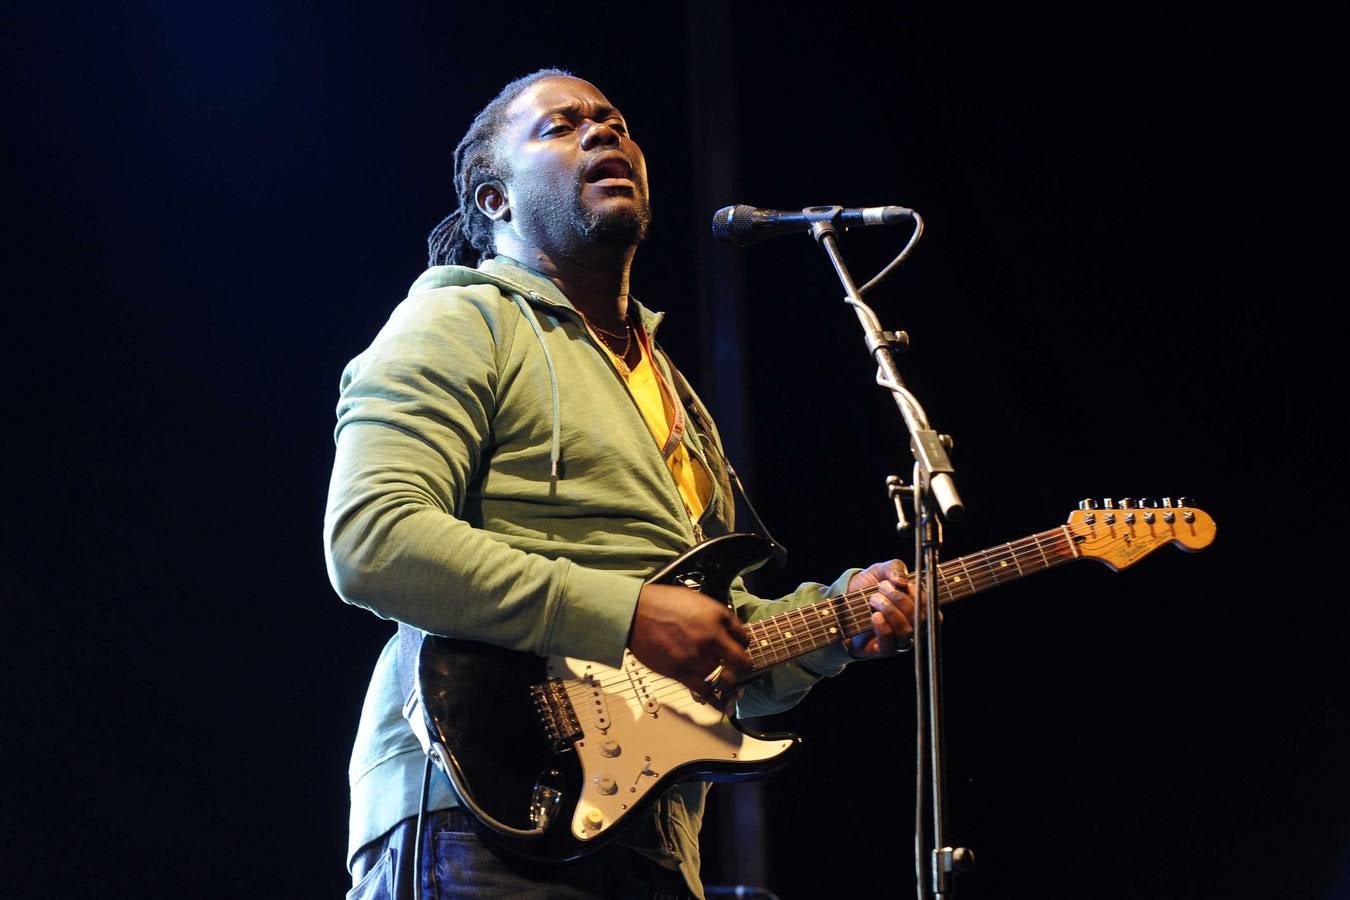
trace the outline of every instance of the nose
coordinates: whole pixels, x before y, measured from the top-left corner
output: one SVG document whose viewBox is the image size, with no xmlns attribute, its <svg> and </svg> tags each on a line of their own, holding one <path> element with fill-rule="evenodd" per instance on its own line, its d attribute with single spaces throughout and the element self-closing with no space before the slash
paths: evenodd
<svg viewBox="0 0 1350 900">
<path fill-rule="evenodd" d="M 589 150 L 597 147 L 618 145 L 621 141 L 621 135 L 606 122 L 595 122 L 587 121 L 583 126 L 581 145 L 582 149 Z"/>
</svg>

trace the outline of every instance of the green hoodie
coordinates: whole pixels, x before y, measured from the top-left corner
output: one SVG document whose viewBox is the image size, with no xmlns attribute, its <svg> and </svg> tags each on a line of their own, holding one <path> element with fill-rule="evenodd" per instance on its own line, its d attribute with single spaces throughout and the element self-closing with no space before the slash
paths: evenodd
<svg viewBox="0 0 1350 900">
<path fill-rule="evenodd" d="M 502 256 L 473 267 L 435 266 L 420 276 L 367 350 L 350 362 L 341 378 L 335 458 L 324 525 L 328 571 L 336 592 L 347 602 L 432 633 L 488 642 L 517 650 L 620 664 L 644 578 L 698 542 L 675 482 L 621 376 L 586 331 L 580 315 L 551 281 Z M 349 856 L 419 809 L 425 755 L 402 713 L 396 634 L 380 655 L 367 693 L 351 758 Z M 668 867 L 680 869 L 700 897 L 698 842 L 706 784 L 675 787 L 620 839 Z M 776 667 L 750 684 L 737 709 L 741 715 L 763 715 L 791 707 L 821 676 L 837 674 L 850 658 L 840 645 Z M 693 458 L 709 470 L 714 490 L 698 526 L 707 537 L 731 531 L 734 504 L 717 434 L 692 391 L 686 401 L 695 409 L 683 439 Z M 732 598 L 741 618 L 750 621 L 843 592 L 853 568 L 830 585 L 805 584 L 778 602 L 756 598 L 737 585 Z M 449 780 L 437 769 L 427 806 L 433 810 L 457 804 Z M 644 327 L 653 338 L 662 317 L 633 302 Z M 662 352 L 654 361 L 671 384 L 683 383 Z"/>
</svg>

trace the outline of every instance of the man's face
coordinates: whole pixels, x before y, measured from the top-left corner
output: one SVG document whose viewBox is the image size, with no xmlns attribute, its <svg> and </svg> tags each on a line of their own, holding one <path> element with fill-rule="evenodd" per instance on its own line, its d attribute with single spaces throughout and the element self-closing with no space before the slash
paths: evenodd
<svg viewBox="0 0 1350 900">
<path fill-rule="evenodd" d="M 507 107 L 505 124 L 497 137 L 495 149 L 507 173 L 505 186 L 511 215 L 509 223 L 527 247 L 567 255 L 588 245 L 634 246 L 645 237 L 651 217 L 644 155 L 628 133 L 624 118 L 591 83 L 571 77 L 548 77 L 530 86 Z"/>
</svg>

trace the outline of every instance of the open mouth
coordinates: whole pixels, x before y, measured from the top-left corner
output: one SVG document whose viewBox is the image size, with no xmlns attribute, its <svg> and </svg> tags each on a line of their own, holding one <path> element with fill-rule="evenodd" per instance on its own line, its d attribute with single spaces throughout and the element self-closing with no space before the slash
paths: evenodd
<svg viewBox="0 0 1350 900">
<path fill-rule="evenodd" d="M 633 168 L 631 164 L 623 155 L 615 153 L 599 159 L 587 168 L 584 176 L 586 183 L 604 186 L 633 186 L 632 176 Z"/>
</svg>

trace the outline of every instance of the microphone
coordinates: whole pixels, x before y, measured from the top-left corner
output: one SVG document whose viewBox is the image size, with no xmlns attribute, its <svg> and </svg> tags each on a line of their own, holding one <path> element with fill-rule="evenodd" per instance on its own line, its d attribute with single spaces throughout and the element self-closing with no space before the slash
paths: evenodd
<svg viewBox="0 0 1350 900">
<path fill-rule="evenodd" d="M 837 206 L 816 206 L 797 211 L 785 211 L 761 209 L 739 204 L 722 208 L 715 213 L 712 222 L 712 233 L 718 239 L 739 246 L 743 246 L 784 234 L 809 231 L 816 222 L 827 223 L 839 230 L 875 225 L 891 225 L 904 218 L 912 218 L 915 214 L 912 209 L 899 206 L 890 206 L 859 208 L 845 208 Z"/>
</svg>

